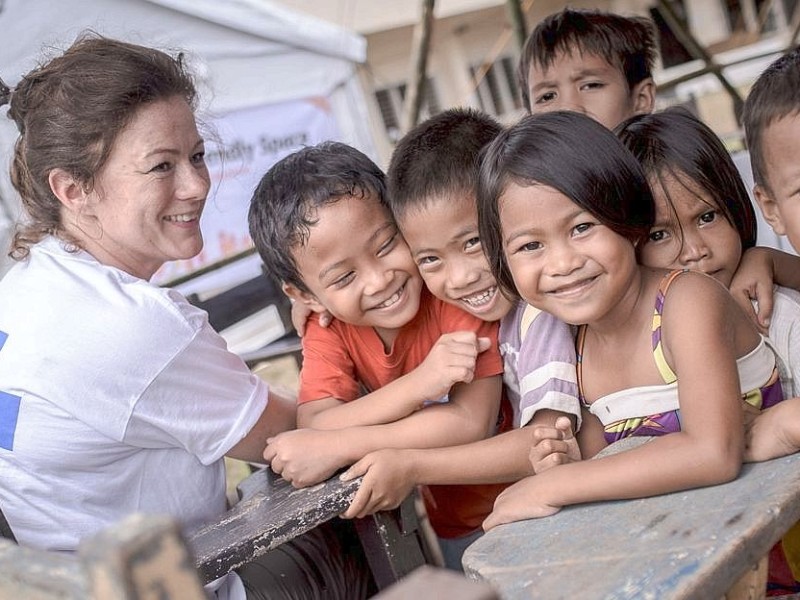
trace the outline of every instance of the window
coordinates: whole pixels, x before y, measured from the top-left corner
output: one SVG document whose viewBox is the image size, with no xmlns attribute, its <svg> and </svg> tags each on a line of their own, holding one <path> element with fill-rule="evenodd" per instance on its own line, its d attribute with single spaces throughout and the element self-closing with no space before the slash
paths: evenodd
<svg viewBox="0 0 800 600">
<path fill-rule="evenodd" d="M 659 50 L 663 67 L 667 68 L 691 61 L 692 57 L 675 35 L 662 15 L 659 8 L 650 8 L 651 17 L 656 26 L 658 33 Z M 682 0 L 672 0 L 670 3 L 671 8 L 678 18 L 685 22 L 686 18 L 685 8 Z"/>
<path fill-rule="evenodd" d="M 515 61 L 510 57 L 502 57 L 487 67 L 483 65 L 469 67 L 473 80 L 477 82 L 475 91 L 480 108 L 485 112 L 498 117 L 522 109 L 522 104 L 517 83 Z"/>
<path fill-rule="evenodd" d="M 386 131 L 391 141 L 395 142 L 400 139 L 406 89 L 406 83 L 376 90 L 375 95 Z M 442 111 L 432 78 L 427 78 L 424 88 L 419 120 L 420 122 Z"/>
<path fill-rule="evenodd" d="M 797 4 L 797 0 L 720 0 L 728 19 L 729 31 L 733 34 L 738 32 L 758 35 L 762 33 L 781 31 L 787 28 L 790 23 Z"/>
</svg>

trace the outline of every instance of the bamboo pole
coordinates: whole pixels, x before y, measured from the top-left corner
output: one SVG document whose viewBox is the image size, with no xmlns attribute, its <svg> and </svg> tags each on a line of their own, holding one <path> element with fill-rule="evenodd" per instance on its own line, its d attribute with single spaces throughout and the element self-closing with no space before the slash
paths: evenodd
<svg viewBox="0 0 800 600">
<path fill-rule="evenodd" d="M 521 52 L 527 38 L 527 29 L 525 20 L 525 16 L 522 9 L 521 0 L 507 0 L 506 4 L 508 12 L 508 16 L 517 44 L 519 51 Z"/>
<path fill-rule="evenodd" d="M 426 84 L 427 63 L 429 51 L 435 0 L 422 0 L 422 14 L 420 20 L 415 27 L 412 42 L 412 71 L 406 91 L 402 123 L 402 132 L 406 133 L 416 125 L 418 121 Z"/>
</svg>

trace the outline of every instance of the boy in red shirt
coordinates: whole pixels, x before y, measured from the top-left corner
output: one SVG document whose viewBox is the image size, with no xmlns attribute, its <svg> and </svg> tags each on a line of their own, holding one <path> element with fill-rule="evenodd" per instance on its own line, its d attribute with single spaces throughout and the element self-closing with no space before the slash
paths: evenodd
<svg viewBox="0 0 800 600">
<path fill-rule="evenodd" d="M 320 482 L 374 450 L 384 448 L 429 448 L 469 443 L 494 434 L 498 419 L 503 367 L 497 346 L 497 323 L 487 323 L 432 296 L 424 287 L 419 272 L 386 204 L 385 175 L 367 156 L 342 143 L 328 142 L 296 152 L 270 168 L 253 195 L 249 217 L 251 236 L 267 268 L 281 280 L 286 294 L 317 312 L 328 311 L 335 320 L 325 329 L 312 317 L 303 337 L 303 365 L 299 390 L 298 428 L 269 440 L 264 456 L 274 471 L 300 488 Z M 441 538 L 459 537 L 475 532 L 491 509 L 498 486 L 430 486 L 424 495 L 433 527 Z"/>
</svg>

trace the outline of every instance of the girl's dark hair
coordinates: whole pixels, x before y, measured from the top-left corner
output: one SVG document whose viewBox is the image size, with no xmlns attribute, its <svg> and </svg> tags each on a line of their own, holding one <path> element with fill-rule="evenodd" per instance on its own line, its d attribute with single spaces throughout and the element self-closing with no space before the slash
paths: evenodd
<svg viewBox="0 0 800 600">
<path fill-rule="evenodd" d="M 674 204 L 663 182 L 668 175 L 680 182 L 685 177 L 699 185 L 715 202 L 714 208 L 719 209 L 731 225 L 737 230 L 744 249 L 755 246 L 757 230 L 755 210 L 737 168 L 725 147 L 711 129 L 684 109 L 670 108 L 657 113 L 635 116 L 620 124 L 615 130 L 619 138 L 639 161 L 651 183 L 657 181 L 664 191 L 671 210 L 675 214 Z"/>
<path fill-rule="evenodd" d="M 182 55 L 174 58 L 158 50 L 119 41 L 88 32 L 83 34 L 63 53 L 25 75 L 10 94 L 9 116 L 16 124 L 19 131 L 10 172 L 12 183 L 20 195 L 29 220 L 17 227 L 9 256 L 18 260 L 26 257 L 31 246 L 49 234 L 56 234 L 67 241 L 75 243 L 62 227 L 60 202 L 51 191 L 48 174 L 55 169 L 63 169 L 88 189 L 93 189 L 95 177 L 107 160 L 117 136 L 131 121 L 142 105 L 179 96 L 195 109 L 196 91 L 192 77 L 186 71 Z"/>
<path fill-rule="evenodd" d="M 638 248 L 646 240 L 654 221 L 654 203 L 643 171 L 634 158 L 610 131 L 591 118 L 575 112 L 557 111 L 527 116 L 499 135 L 487 148 L 483 156 L 480 172 L 478 194 L 479 235 L 493 273 L 504 292 L 520 298 L 505 258 L 499 207 L 504 190 L 512 183 L 524 187 L 539 184 L 553 188 L 596 217 L 600 222 L 627 239 Z"/>
</svg>

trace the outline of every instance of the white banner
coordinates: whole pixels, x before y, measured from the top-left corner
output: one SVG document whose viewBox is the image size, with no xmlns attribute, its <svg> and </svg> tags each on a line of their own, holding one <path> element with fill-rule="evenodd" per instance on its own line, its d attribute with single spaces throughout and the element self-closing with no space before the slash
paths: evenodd
<svg viewBox="0 0 800 600">
<path fill-rule="evenodd" d="M 252 244 L 248 231 L 247 216 L 252 193 L 265 172 L 276 162 L 299 148 L 339 137 L 338 129 L 327 98 L 317 97 L 291 102 L 262 106 L 230 113 L 210 122 L 211 127 L 218 136 L 221 146 L 206 134 L 206 160 L 212 180 L 212 185 L 201 222 L 204 239 L 204 250 L 192 259 L 166 263 L 151 280 L 156 284 L 165 283 L 251 248 Z"/>
</svg>

